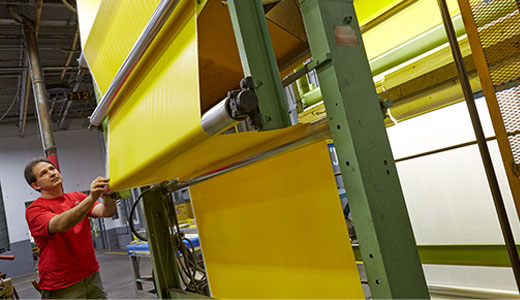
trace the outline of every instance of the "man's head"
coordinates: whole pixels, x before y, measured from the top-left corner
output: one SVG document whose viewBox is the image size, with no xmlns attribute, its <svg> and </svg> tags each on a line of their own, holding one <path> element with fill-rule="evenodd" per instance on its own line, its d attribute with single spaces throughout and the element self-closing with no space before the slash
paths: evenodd
<svg viewBox="0 0 520 300">
<path fill-rule="evenodd" d="M 52 162 L 45 158 L 35 158 L 29 162 L 26 166 L 24 170 L 24 175 L 27 182 L 33 188 L 41 193 L 42 190 L 56 188 L 54 187 L 60 186 L 63 180 L 61 175 Z"/>
</svg>

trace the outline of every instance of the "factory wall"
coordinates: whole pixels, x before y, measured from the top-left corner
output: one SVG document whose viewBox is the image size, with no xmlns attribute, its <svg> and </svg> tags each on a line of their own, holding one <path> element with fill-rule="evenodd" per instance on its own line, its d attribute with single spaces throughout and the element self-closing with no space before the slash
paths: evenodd
<svg viewBox="0 0 520 300">
<path fill-rule="evenodd" d="M 23 170 L 27 162 L 33 158 L 42 155 L 41 141 L 34 122 L 30 122 L 26 129 L 26 134 L 24 138 L 20 138 L 16 127 L 9 125 L 0 125 L 0 184 L 2 189 L 8 227 L 9 239 L 11 243 L 11 254 L 16 255 L 16 259 L 10 262 L 6 261 L 0 261 L 0 271 L 12 276 L 33 271 L 29 231 L 25 219 L 25 203 L 37 199 L 40 195 L 26 184 L 23 174 Z M 105 176 L 105 165 L 104 144 L 102 134 L 95 130 L 78 129 L 80 124 L 72 124 L 69 130 L 55 133 L 56 141 L 61 172 L 64 178 L 64 188 L 66 192 L 77 191 L 88 191 L 92 180 L 97 176 Z M 119 220 L 106 219 L 104 227 L 108 230 L 121 226 Z"/>
<path fill-rule="evenodd" d="M 477 144 L 426 156 L 397 162 L 397 167 L 416 240 L 418 245 L 445 244 L 504 244 L 493 201 Z M 412 155 L 476 140 L 465 103 L 460 103 L 402 122 L 387 129 L 395 160 Z M 514 291 L 516 287 L 511 268 L 473 267 L 424 265 L 425 274 L 430 285 L 458 286 L 473 288 L 483 288 Z M 494 139 L 488 143 L 504 200 L 516 240 L 520 239 L 520 225 L 499 152 L 497 143 Z M 485 101 L 481 98 L 477 102 L 486 137 L 495 136 Z"/>
</svg>

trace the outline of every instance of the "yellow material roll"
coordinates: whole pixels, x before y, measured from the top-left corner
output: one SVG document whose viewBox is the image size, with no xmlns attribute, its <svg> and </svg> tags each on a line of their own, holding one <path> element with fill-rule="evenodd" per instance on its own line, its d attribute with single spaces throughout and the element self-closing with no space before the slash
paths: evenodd
<svg viewBox="0 0 520 300">
<path fill-rule="evenodd" d="M 243 77 L 241 66 L 226 6 L 215 0 L 207 2 L 202 10 L 193 0 L 181 0 L 164 26 L 142 59 L 137 65 L 109 109 L 108 166 L 112 189 L 117 190 L 154 183 L 174 178 L 190 176 L 237 155 L 243 155 L 253 148 L 259 149 L 273 139 L 282 142 L 281 136 L 295 134 L 299 136 L 305 133 L 306 125 L 263 133 L 251 133 L 210 137 L 200 127 L 201 114 L 224 96 L 228 90 L 238 87 L 239 79 Z M 101 91 L 105 91 L 155 8 L 150 2 L 103 1 L 86 45 L 85 54 Z M 273 22 L 268 21 L 273 39 L 276 43 L 275 54 L 282 60 L 303 42 Z M 129 15 L 137 23 L 127 26 Z M 271 15 L 272 20 L 277 20 L 276 15 Z"/>
<path fill-rule="evenodd" d="M 282 136 L 301 136 L 306 130 L 305 126 L 284 129 L 271 132 L 239 134 L 225 136 L 209 137 L 200 126 L 201 115 L 224 97 L 227 91 L 236 88 L 243 75 L 227 7 L 218 0 L 209 0 L 200 4 L 192 0 L 181 0 L 174 11 L 120 91 L 109 109 L 108 166 L 112 189 L 119 190 L 176 178 L 183 178 L 198 174 L 209 166 L 219 166 L 219 162 L 261 146 Z M 101 92 L 105 92 L 116 73 L 148 21 L 160 0 L 140 1 L 103 0 L 101 4 L 84 48 L 84 52 Z M 267 13 L 267 20 L 278 63 L 282 65 L 307 45 L 298 22 L 288 22 L 283 18 L 289 15 L 298 19 L 297 6 L 294 1 L 287 0 Z M 421 7 L 434 0 L 424 0 L 415 6 Z M 415 5 L 407 11 L 414 11 Z M 423 7 L 420 15 L 425 13 Z"/>
</svg>

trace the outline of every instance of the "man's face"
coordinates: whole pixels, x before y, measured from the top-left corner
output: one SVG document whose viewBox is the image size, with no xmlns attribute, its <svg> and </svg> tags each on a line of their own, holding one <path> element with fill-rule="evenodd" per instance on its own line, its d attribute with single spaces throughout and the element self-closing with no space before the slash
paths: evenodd
<svg viewBox="0 0 520 300">
<path fill-rule="evenodd" d="M 46 190 L 52 189 L 60 185 L 63 180 L 61 175 L 57 169 L 53 165 L 46 162 L 40 162 L 33 167 L 32 170 L 36 178 L 36 182 L 32 183 L 31 186 L 37 190 L 41 191 Z"/>
</svg>

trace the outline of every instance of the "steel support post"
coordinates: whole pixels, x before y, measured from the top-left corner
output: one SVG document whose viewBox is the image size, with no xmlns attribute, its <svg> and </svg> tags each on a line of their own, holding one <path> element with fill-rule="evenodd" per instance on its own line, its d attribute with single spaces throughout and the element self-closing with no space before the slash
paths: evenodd
<svg viewBox="0 0 520 300">
<path fill-rule="evenodd" d="M 158 297 L 160 299 L 168 299 L 172 297 L 170 289 L 181 289 L 179 273 L 175 255 L 177 251 L 171 238 L 170 231 L 172 228 L 168 215 L 169 211 L 167 208 L 168 201 L 173 201 L 164 188 L 156 188 L 143 195 L 143 208 L 147 231 L 149 248 L 152 260 L 154 279 Z"/>
<path fill-rule="evenodd" d="M 251 76 L 253 80 L 255 92 L 259 100 L 259 110 L 263 117 L 263 129 L 266 130 L 286 127 L 291 125 L 289 110 L 287 104 L 284 91 L 281 83 L 279 71 L 275 57 L 266 21 L 262 4 L 260 0 L 227 0 L 228 6 L 235 36 L 240 56 L 245 77 Z"/>
<path fill-rule="evenodd" d="M 360 245 L 360 249 L 373 298 L 429 298 L 427 287 L 394 161 L 385 128 L 381 111 L 355 13 L 352 0 L 299 0 L 302 14 L 313 58 L 312 66 L 316 68 L 327 114 L 329 125 L 338 156 L 347 195 Z"/>
</svg>

